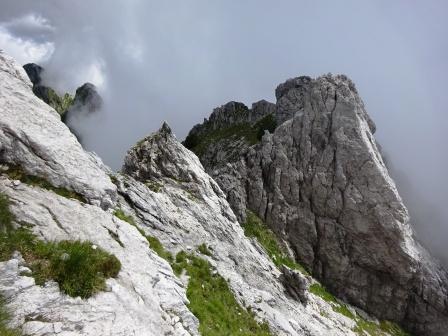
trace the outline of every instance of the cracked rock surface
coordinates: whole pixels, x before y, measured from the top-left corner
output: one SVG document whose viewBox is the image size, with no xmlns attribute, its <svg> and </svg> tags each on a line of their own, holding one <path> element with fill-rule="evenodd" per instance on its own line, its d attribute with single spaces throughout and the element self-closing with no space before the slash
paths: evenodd
<svg viewBox="0 0 448 336">
<path fill-rule="evenodd" d="M 275 117 L 279 125 L 272 134 L 266 133 L 259 143 L 252 146 L 237 138 L 232 146 L 227 139 L 210 143 L 199 155 L 203 165 L 224 191 L 231 206 L 241 222 L 245 220 L 246 208 L 257 213 L 279 237 L 288 242 L 297 259 L 338 296 L 362 308 L 380 318 L 396 321 L 419 335 L 446 335 L 448 328 L 448 275 L 414 239 L 408 213 L 387 170 L 373 135 L 376 127 L 368 115 L 353 83 L 343 75 L 326 75 L 316 79 L 301 77 L 288 80 L 276 88 Z M 239 151 L 232 162 L 223 162 L 212 158 L 227 157 L 226 150 Z M 191 131 L 207 127 L 207 121 Z"/>
<path fill-rule="evenodd" d="M 335 312 L 328 303 L 308 292 L 310 278 L 289 270 L 284 270 L 287 280 L 298 282 L 285 287 L 285 277 L 269 258 L 258 242 L 247 238 L 218 185 L 204 170 L 197 157 L 178 142 L 165 123 L 159 131 L 141 141 L 128 152 L 121 174 L 116 176 L 118 180 L 120 198 L 119 203 L 126 213 L 133 214 L 139 227 L 149 234 L 157 237 L 167 249 L 174 254 L 180 251 L 194 251 L 202 244 L 206 244 L 212 256 L 200 255 L 208 260 L 222 277 L 229 280 L 229 284 L 236 298 L 242 305 L 250 308 L 260 320 L 266 320 L 275 335 L 354 335 L 355 321 Z"/>
<path fill-rule="evenodd" d="M 60 292 L 56 282 L 47 282 L 44 287 L 36 285 L 33 278 L 22 274 L 23 269 L 26 265 L 20 255 L 15 255 L 13 259 L 0 263 L 0 292 L 5 298 L 12 313 L 13 319 L 11 323 L 13 327 L 20 327 L 26 335 L 147 335 L 197 335 L 198 322 L 188 309 L 185 288 L 172 271 L 168 263 L 159 257 L 150 249 L 147 241 L 136 228 L 94 205 L 82 204 L 75 200 L 67 199 L 46 190 L 21 184 L 16 186 L 8 178 L 1 178 L 0 183 L 0 191 L 8 196 L 11 202 L 11 210 L 14 214 L 18 223 L 27 223 L 39 238 L 48 241 L 73 240 L 87 240 L 116 256 L 120 261 L 122 266 L 117 278 L 111 278 L 106 281 L 108 289 L 86 300 L 70 297 Z M 175 330 L 172 322 L 176 317 L 184 322 L 182 327 Z"/>
</svg>

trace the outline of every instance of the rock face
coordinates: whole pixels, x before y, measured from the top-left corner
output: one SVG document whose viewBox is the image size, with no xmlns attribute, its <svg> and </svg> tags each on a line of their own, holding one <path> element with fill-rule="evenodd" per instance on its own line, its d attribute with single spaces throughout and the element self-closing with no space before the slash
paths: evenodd
<svg viewBox="0 0 448 336">
<path fill-rule="evenodd" d="M 41 75 L 43 68 L 40 66 L 34 63 L 27 63 L 29 64 L 25 64 L 23 67 L 25 70 L 33 85 L 40 85 L 42 80 Z"/>
<path fill-rule="evenodd" d="M 209 257 L 204 256 L 228 282 L 238 301 L 251 309 L 259 319 L 267 321 L 272 331 L 277 335 L 354 335 L 355 321 L 335 312 L 327 302 L 311 294 L 307 290 L 311 280 L 290 270 L 287 274 L 288 279 L 298 282 L 289 286 L 294 291 L 292 296 L 284 284 L 282 273 L 268 257 L 259 244 L 246 238 L 242 229 L 218 185 L 204 170 L 197 157 L 178 142 L 165 123 L 159 131 L 141 141 L 128 152 L 122 171 L 124 175 L 117 175 L 121 207 L 128 213 L 133 213 L 139 227 L 160 240 L 165 248 L 174 253 L 181 251 L 193 251 L 204 242 L 213 254 Z"/>
<path fill-rule="evenodd" d="M 219 184 L 239 219 L 244 222 L 246 209 L 250 209 L 264 219 L 277 235 L 288 242 L 297 259 L 338 296 L 382 318 L 393 320 L 419 335 L 446 335 L 448 328 L 448 275 L 414 240 L 407 211 L 387 170 L 373 136 L 376 127 L 369 117 L 353 83 L 345 76 L 326 75 L 315 79 L 300 77 L 289 80 L 277 87 L 276 94 L 277 102 L 274 109 L 269 108 L 279 125 L 272 134 L 265 134 L 259 143 L 252 144 L 243 136 L 236 134 L 225 139 L 215 138 L 192 148 L 199 156 L 206 169 Z M 189 135 L 229 128 L 233 117 L 220 124 L 213 123 L 215 111 L 207 122 L 194 128 Z M 232 155 L 226 154 L 230 147 Z M 225 162 L 217 158 L 227 158 Z"/>
<path fill-rule="evenodd" d="M 73 101 L 73 99 L 70 94 L 67 93 L 62 96 L 58 95 L 55 90 L 47 86 L 43 85 L 41 75 L 44 70 L 42 67 L 34 63 L 29 63 L 23 66 L 33 85 L 33 90 L 34 94 L 56 110 L 62 117 L 71 105 Z"/>
<path fill-rule="evenodd" d="M 74 200 L 67 199 L 48 191 L 22 184 L 16 186 L 10 180 L 2 178 L 0 182 L 0 192 L 9 196 L 12 204 L 12 210 L 18 222 L 24 222 L 32 227 L 32 231 L 42 239 L 49 241 L 71 240 L 75 239 L 88 240 L 113 254 L 121 261 L 122 267 L 117 278 L 107 280 L 108 290 L 86 300 L 70 297 L 60 292 L 57 283 L 49 282 L 44 286 L 36 285 L 33 278 L 22 274 L 26 267 L 21 257 L 17 255 L 9 261 L 0 263 L 0 292 L 4 297 L 13 313 L 12 326 L 21 327 L 25 335 L 85 335 L 89 336 L 110 335 L 198 335 L 197 329 L 198 323 L 186 306 L 187 301 L 184 287 L 174 274 L 168 263 L 159 257 L 149 248 L 148 243 L 134 227 L 97 207 L 92 205 L 84 205 Z M 173 326 L 176 319 L 181 319 L 183 323 L 176 332 Z"/>
<path fill-rule="evenodd" d="M 34 95 L 31 89 L 31 84 L 24 70 L 7 55 L 0 52 L 0 162 L 12 165 L 20 165 L 28 174 L 41 177 L 46 179 L 55 186 L 65 187 L 75 191 L 82 195 L 91 203 L 107 207 L 112 205 L 116 197 L 116 188 L 107 175 L 98 165 L 96 161 L 92 156 L 85 152 L 66 126 L 61 122 L 58 113 Z"/>
<path fill-rule="evenodd" d="M 88 83 L 84 83 L 81 87 L 77 88 L 74 100 L 72 105 L 67 111 L 62 118 L 64 122 L 72 118 L 79 117 L 84 117 L 99 110 L 103 106 L 103 101 L 96 88 L 94 84 Z"/>
</svg>

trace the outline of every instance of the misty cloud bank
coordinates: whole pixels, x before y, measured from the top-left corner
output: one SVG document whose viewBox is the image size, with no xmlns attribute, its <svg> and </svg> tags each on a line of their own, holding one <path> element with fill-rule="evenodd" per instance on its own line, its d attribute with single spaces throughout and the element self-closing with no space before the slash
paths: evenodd
<svg viewBox="0 0 448 336">
<path fill-rule="evenodd" d="M 23 63 L 35 61 L 46 67 L 45 81 L 62 92 L 73 91 L 83 83 L 89 81 L 97 85 L 104 99 L 104 111 L 79 122 L 87 149 L 96 151 L 114 169 L 120 168 L 125 151 L 140 138 L 159 128 L 163 120 L 167 120 L 179 138 L 183 138 L 191 127 L 209 115 L 213 108 L 230 100 L 241 101 L 249 105 L 260 99 L 274 100 L 274 87 L 285 79 L 303 74 L 314 76 L 329 72 L 346 74 L 354 80 L 370 114 L 378 126 L 377 137 L 387 153 L 401 192 L 409 206 L 413 222 L 421 240 L 448 265 L 448 253 L 445 246 L 448 240 L 448 180 L 445 173 L 448 159 L 445 134 L 448 126 L 448 96 L 445 76 L 448 72 L 448 23 L 445 18 L 448 8 L 446 1 L 414 2 L 404 1 L 346 1 L 343 6 L 338 2 L 281 1 L 277 2 L 256 0 L 227 2 L 195 1 L 127 1 L 63 2 L 55 0 L 36 2 L 21 0 L 4 0 L 0 6 L 0 46 Z"/>
</svg>

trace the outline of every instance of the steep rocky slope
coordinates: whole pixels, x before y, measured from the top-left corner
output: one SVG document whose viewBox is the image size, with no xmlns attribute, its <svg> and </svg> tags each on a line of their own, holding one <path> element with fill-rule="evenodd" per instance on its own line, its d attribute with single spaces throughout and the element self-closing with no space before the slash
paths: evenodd
<svg viewBox="0 0 448 336">
<path fill-rule="evenodd" d="M 390 322 L 378 321 L 361 310 L 336 299 L 287 255 L 287 244 L 277 241 L 266 228 L 251 236 L 248 228 L 255 215 L 239 222 L 220 187 L 204 170 L 198 158 L 178 142 L 166 124 L 157 132 L 144 139 L 129 150 L 121 173 L 115 175 L 93 154 L 85 152 L 54 110 L 34 95 L 24 70 L 5 54 L 0 53 L 0 244 L 5 244 L 8 230 L 31 233 L 41 242 L 82 241 L 88 244 L 89 251 L 101 249 L 120 260 L 121 268 L 116 275 L 105 279 L 106 285 L 89 298 L 72 297 L 65 290 L 58 278 L 41 283 L 35 275 L 36 264 L 29 251 L 17 244 L 17 251 L 0 260 L 0 331 L 5 322 L 2 313 L 5 307 L 10 311 L 9 327 L 18 328 L 23 335 L 220 335 L 338 335 L 402 336 L 402 331 Z M 272 129 L 283 120 L 270 116 L 275 106 L 267 102 L 260 102 L 251 110 L 245 109 L 244 123 L 250 126 L 249 133 L 253 142 L 257 143 L 264 129 Z M 420 334 L 443 335 L 444 320 L 437 329 L 430 323 L 431 328 Z M 64 253 L 57 258 L 56 263 L 70 261 L 76 255 Z M 234 151 L 252 150 L 245 141 L 239 141 Z M 429 311 L 421 314 L 431 319 L 435 316 Z M 227 108 L 235 110 L 242 105 L 232 104 Z M 431 293 L 431 288 L 424 287 L 425 294 Z M 0 246 L 0 256 L 4 255 L 4 246 Z M 247 194 L 242 193 L 239 200 L 244 200 Z M 11 220 L 12 228 L 4 224 Z M 428 265 L 428 274 L 434 270 Z M 252 231 L 257 227 L 252 221 Z"/>
<path fill-rule="evenodd" d="M 236 103 L 230 103 L 214 111 L 208 120 L 192 129 L 184 144 L 197 153 L 206 169 L 219 184 L 240 221 L 244 222 L 248 208 L 258 214 L 292 250 L 295 258 L 340 297 L 380 317 L 397 321 L 419 335 L 446 335 L 448 331 L 448 275 L 413 239 L 407 211 L 387 170 L 373 136 L 376 127 L 368 115 L 353 83 L 344 76 L 325 75 L 316 79 L 301 77 L 288 80 L 276 88 L 277 104 L 264 104 L 263 112 L 252 118 L 255 108 L 250 110 L 240 105 L 239 111 L 228 112 Z M 267 132 L 259 142 L 253 140 L 253 133 L 260 118 L 266 118 L 270 113 L 279 126 L 272 133 Z"/>
</svg>

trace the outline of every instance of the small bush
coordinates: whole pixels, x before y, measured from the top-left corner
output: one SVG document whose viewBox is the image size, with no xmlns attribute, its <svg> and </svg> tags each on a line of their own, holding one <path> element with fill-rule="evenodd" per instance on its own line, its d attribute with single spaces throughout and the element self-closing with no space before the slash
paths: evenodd
<svg viewBox="0 0 448 336">
<path fill-rule="evenodd" d="M 84 197 L 76 192 L 62 187 L 55 187 L 49 182 L 43 178 L 26 174 L 20 167 L 16 166 L 8 169 L 6 173 L 11 179 L 18 180 L 26 184 L 39 187 L 45 189 L 52 191 L 57 194 L 64 197 L 68 198 L 75 199 L 81 202 L 87 203 Z"/>
<path fill-rule="evenodd" d="M 253 127 L 256 131 L 256 136 L 258 140 L 262 140 L 261 139 L 264 134 L 265 130 L 270 131 L 268 132 L 273 133 L 277 126 L 277 124 L 273 114 L 269 114 L 258 121 Z"/>
<path fill-rule="evenodd" d="M 262 220 L 252 212 L 248 210 L 246 218 L 246 222 L 242 224 L 244 232 L 247 237 L 255 237 L 265 250 L 274 263 L 277 267 L 284 265 L 292 269 L 298 270 L 304 274 L 308 274 L 304 267 L 297 263 L 288 256 L 281 248 L 276 238 L 274 233 L 270 230 Z"/>
<path fill-rule="evenodd" d="M 210 263 L 205 260 L 182 251 L 176 255 L 176 259 L 173 265 L 173 269 L 177 269 L 179 274 L 184 269 L 190 277 L 187 290 L 187 296 L 190 302 L 188 306 L 192 312 L 200 321 L 199 332 L 204 336 L 234 335 L 239 336 L 247 335 L 264 336 L 271 335 L 269 328 L 267 323 L 260 323 L 255 320 L 254 314 L 241 307 L 236 300 L 225 279 L 216 273 L 212 273 Z"/>
</svg>

